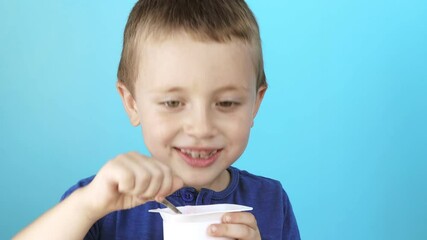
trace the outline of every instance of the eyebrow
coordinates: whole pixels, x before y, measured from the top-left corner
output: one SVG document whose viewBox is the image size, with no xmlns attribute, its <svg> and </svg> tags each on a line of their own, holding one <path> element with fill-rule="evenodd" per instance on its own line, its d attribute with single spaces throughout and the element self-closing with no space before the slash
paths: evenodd
<svg viewBox="0 0 427 240">
<path fill-rule="evenodd" d="M 249 87 L 248 86 L 240 85 L 239 86 L 233 85 L 228 85 L 226 86 L 225 86 L 215 90 L 215 92 L 219 92 L 234 91 L 248 91 L 249 89 Z"/>
<path fill-rule="evenodd" d="M 226 85 L 215 90 L 214 92 L 216 93 L 220 92 L 235 91 L 248 91 L 250 87 L 242 85 L 237 86 L 233 85 Z M 185 92 L 186 90 L 186 89 L 182 87 L 177 86 L 175 87 L 160 89 L 161 92 L 168 93 L 181 92 Z"/>
<path fill-rule="evenodd" d="M 176 92 L 184 92 L 185 90 L 184 88 L 180 87 L 174 87 L 170 88 L 163 88 L 162 87 L 161 92 L 171 93 Z"/>
</svg>

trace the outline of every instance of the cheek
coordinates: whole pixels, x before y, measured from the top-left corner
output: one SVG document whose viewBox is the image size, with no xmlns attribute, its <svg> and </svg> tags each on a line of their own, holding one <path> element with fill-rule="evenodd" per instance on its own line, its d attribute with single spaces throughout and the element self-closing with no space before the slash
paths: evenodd
<svg viewBox="0 0 427 240">
<path fill-rule="evenodd" d="M 249 115 L 245 114 L 242 114 L 242 115 L 231 118 L 223 122 L 223 134 L 233 142 L 230 143 L 235 144 L 241 144 L 246 145 L 246 144 L 248 140 L 251 127 L 252 123 L 252 119 Z"/>
<path fill-rule="evenodd" d="M 244 148 L 247 145 L 250 133 L 250 126 L 248 127 L 249 126 L 242 127 L 244 126 L 236 128 L 235 135 L 234 135 L 236 140 L 235 140 L 240 146 Z"/>
<path fill-rule="evenodd" d="M 168 146 L 175 135 L 177 131 L 176 121 L 174 125 L 172 121 L 167 121 L 161 118 L 152 117 L 150 118 L 143 119 L 141 126 L 144 142 L 151 154 L 155 155 L 155 152 L 160 151 L 164 151 L 162 147 Z"/>
<path fill-rule="evenodd" d="M 250 131 L 250 124 L 249 127 L 247 122 L 240 122 L 240 124 L 234 125 L 235 126 L 231 128 L 225 133 L 227 140 L 227 148 L 226 146 L 228 157 L 230 157 L 231 162 L 229 162 L 230 164 L 238 159 L 244 151 L 245 150 L 248 143 Z"/>
</svg>

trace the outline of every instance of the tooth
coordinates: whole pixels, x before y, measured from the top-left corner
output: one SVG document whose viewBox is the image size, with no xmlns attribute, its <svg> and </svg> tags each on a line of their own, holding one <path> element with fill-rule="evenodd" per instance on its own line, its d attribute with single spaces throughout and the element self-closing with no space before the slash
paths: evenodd
<svg viewBox="0 0 427 240">
<path fill-rule="evenodd" d="M 194 151 L 190 149 L 180 149 L 181 152 L 188 155 L 193 158 L 199 158 L 206 159 L 214 155 L 218 152 L 218 150 L 206 151 Z"/>
<path fill-rule="evenodd" d="M 196 152 L 192 152 L 190 153 L 192 158 L 199 158 L 199 154 Z"/>
</svg>

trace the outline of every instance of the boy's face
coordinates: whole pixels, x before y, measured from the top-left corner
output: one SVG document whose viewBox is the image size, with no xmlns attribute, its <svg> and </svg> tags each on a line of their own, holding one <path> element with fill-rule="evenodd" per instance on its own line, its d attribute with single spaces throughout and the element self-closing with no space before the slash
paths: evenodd
<svg viewBox="0 0 427 240">
<path fill-rule="evenodd" d="M 253 60 L 253 53 L 250 46 L 239 41 L 232 41 L 227 43 L 205 42 L 196 41 L 183 33 L 162 41 L 150 41 L 144 44 L 140 61 L 139 76 L 135 84 L 135 92 L 133 97 L 122 84 L 117 84 L 127 112 L 133 125 L 141 124 L 144 141 L 149 151 L 155 159 L 159 160 L 171 167 L 175 174 L 183 179 L 186 185 L 198 188 L 208 188 L 219 191 L 225 188 L 229 181 L 229 175 L 226 170 L 243 152 L 247 144 L 252 123 L 263 97 L 266 88 L 262 87 L 256 91 L 256 76 Z"/>
</svg>

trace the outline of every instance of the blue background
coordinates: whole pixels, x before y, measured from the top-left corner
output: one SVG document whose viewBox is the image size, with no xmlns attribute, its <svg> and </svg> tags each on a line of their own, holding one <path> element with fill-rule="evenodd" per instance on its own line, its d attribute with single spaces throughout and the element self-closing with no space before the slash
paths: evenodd
<svg viewBox="0 0 427 240">
<path fill-rule="evenodd" d="M 254 173 L 278 179 L 283 183 L 292 201 L 303 239 L 427 239 L 427 2 L 422 0 L 364 0 L 340 1 L 336 0 L 262 1 L 250 0 L 250 5 L 258 18 L 262 35 L 269 89 L 255 124 L 248 149 L 236 165 Z M 58 1 L 0 0 L 0 239 L 7 239 L 57 202 L 62 193 L 79 179 L 94 174 L 108 160 L 120 153 L 136 150 L 146 153 L 139 130 L 130 126 L 115 89 L 116 71 L 120 55 L 124 25 L 134 1 L 88 0 Z"/>
</svg>

